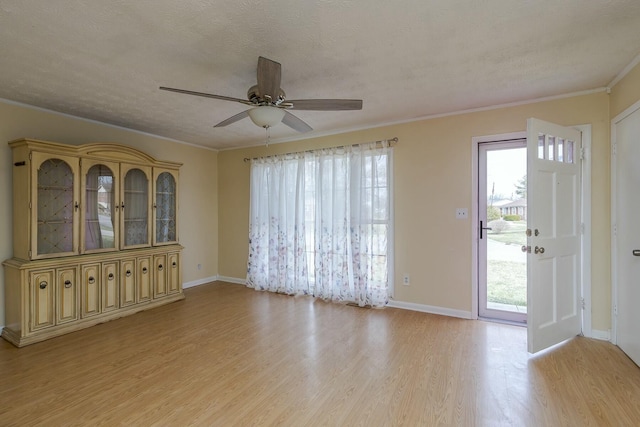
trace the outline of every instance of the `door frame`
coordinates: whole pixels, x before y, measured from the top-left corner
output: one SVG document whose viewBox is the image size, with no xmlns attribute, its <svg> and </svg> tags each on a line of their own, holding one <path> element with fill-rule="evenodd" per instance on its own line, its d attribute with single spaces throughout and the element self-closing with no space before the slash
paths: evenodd
<svg viewBox="0 0 640 427">
<path fill-rule="evenodd" d="M 611 292 L 611 324 L 610 341 L 617 346 L 617 312 L 618 290 L 618 280 L 616 266 L 618 261 L 616 228 L 618 224 L 614 221 L 617 217 L 617 158 L 616 154 L 617 138 L 617 127 L 620 122 L 628 116 L 640 109 L 640 101 L 638 101 L 616 116 L 611 121 L 611 231 Z"/>
<path fill-rule="evenodd" d="M 571 126 L 583 132 L 581 144 L 582 154 L 581 206 L 582 224 L 581 255 L 581 269 L 582 275 L 581 292 L 583 300 L 582 321 L 582 334 L 587 337 L 592 337 L 591 310 L 592 303 L 591 296 L 591 167 L 591 148 L 592 130 L 590 124 Z M 526 130 L 524 131 L 472 137 L 471 146 L 471 185 L 472 189 L 471 212 L 471 219 L 470 223 L 472 240 L 471 297 L 472 304 L 471 311 L 471 318 L 477 320 L 479 304 L 478 289 L 478 226 L 479 222 L 478 205 L 479 200 L 478 163 L 478 151 L 480 143 L 495 142 L 526 138 Z"/>
<path fill-rule="evenodd" d="M 485 185 L 488 171 L 487 155 L 484 156 L 484 165 L 481 164 L 482 157 L 481 150 L 487 151 L 513 150 L 519 148 L 525 150 L 525 175 L 527 166 L 526 164 L 527 142 L 526 138 L 518 139 L 503 140 L 478 143 L 478 205 L 479 208 L 481 204 L 480 191 L 484 181 Z M 487 263 L 483 264 L 478 262 L 478 273 L 477 277 L 478 291 L 478 317 L 484 319 L 508 323 L 512 323 L 521 326 L 526 326 L 527 322 L 527 316 L 522 313 L 485 308 L 485 314 L 479 305 L 480 301 L 480 292 L 483 286 L 480 274 L 486 275 L 488 272 Z M 488 258 L 488 250 L 482 251 L 483 245 L 482 240 L 488 245 L 488 234 L 484 239 L 476 239 L 477 244 L 478 254 L 476 261 L 481 261 L 479 257 L 483 255 Z M 478 220 L 476 223 L 483 218 L 486 220 L 486 216 L 481 214 L 481 210 L 478 210 Z M 488 280 L 485 280 L 485 288 L 488 288 Z M 484 225 L 488 227 L 488 219 Z M 484 188 L 485 192 L 488 193 L 488 188 Z M 482 206 L 487 205 L 486 200 Z M 485 257 L 484 262 L 489 261 Z M 483 174 L 480 180 L 481 173 Z"/>
</svg>

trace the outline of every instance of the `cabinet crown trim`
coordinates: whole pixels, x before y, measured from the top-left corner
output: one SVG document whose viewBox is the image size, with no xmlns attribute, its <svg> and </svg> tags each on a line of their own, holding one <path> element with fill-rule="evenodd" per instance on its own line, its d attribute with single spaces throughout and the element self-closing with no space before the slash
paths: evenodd
<svg viewBox="0 0 640 427">
<path fill-rule="evenodd" d="M 89 158 L 137 163 L 153 164 L 160 167 L 175 168 L 181 167 L 182 163 L 170 161 L 166 161 L 158 160 L 146 153 L 132 147 L 121 144 L 104 142 L 90 143 L 78 145 L 71 145 L 35 139 L 22 138 L 8 143 L 12 148 L 22 146 L 28 147 L 29 151 L 35 150 L 59 154 L 64 154 L 84 157 Z"/>
</svg>

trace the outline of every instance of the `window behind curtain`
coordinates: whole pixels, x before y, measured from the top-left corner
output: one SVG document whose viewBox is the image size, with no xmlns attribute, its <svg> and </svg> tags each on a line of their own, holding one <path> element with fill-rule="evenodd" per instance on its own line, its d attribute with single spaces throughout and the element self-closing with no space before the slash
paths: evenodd
<svg viewBox="0 0 640 427">
<path fill-rule="evenodd" d="M 363 147 L 323 150 L 302 155 L 274 157 L 252 161 L 250 248 L 247 281 L 248 285 L 257 289 L 296 294 L 310 294 L 330 300 L 355 302 L 361 305 L 381 306 L 386 303 L 391 292 L 392 246 L 392 151 L 389 147 L 373 148 L 367 145 Z"/>
</svg>

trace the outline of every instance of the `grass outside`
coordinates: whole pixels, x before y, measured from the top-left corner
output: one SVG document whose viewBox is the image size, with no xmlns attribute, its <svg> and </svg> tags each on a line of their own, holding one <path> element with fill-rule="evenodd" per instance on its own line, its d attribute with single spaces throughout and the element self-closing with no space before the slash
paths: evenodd
<svg viewBox="0 0 640 427">
<path fill-rule="evenodd" d="M 527 307 L 527 281 L 526 264 L 508 261 L 503 261 L 489 260 L 487 268 L 487 301 L 497 303 L 517 305 Z"/>
<path fill-rule="evenodd" d="M 488 260 L 487 269 L 487 301 L 489 302 L 516 305 L 526 307 L 527 305 L 527 278 L 526 263 L 497 260 Z M 512 222 L 508 222 L 508 228 L 498 233 L 491 231 L 488 234 L 487 238 L 508 245 L 513 245 L 519 247 L 527 244 L 526 229 L 526 221 L 516 221 Z"/>
</svg>

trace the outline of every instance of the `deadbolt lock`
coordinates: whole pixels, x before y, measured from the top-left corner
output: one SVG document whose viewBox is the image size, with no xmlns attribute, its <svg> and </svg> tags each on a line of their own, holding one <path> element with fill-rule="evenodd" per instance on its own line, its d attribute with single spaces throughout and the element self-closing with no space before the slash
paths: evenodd
<svg viewBox="0 0 640 427">
<path fill-rule="evenodd" d="M 534 252 L 537 254 L 544 254 L 545 250 L 544 247 L 540 247 L 536 246 L 534 249 Z"/>
</svg>

